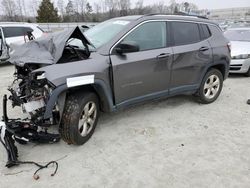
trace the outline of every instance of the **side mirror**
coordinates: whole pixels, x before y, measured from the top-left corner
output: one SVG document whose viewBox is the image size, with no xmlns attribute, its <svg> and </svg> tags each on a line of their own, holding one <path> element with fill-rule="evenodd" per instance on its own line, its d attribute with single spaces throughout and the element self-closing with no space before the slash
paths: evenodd
<svg viewBox="0 0 250 188">
<path fill-rule="evenodd" d="M 122 42 L 118 44 L 115 48 L 115 51 L 119 54 L 129 53 L 134 52 L 138 52 L 139 50 L 139 46 L 136 42 L 130 41 L 124 41 L 126 42 Z"/>
</svg>

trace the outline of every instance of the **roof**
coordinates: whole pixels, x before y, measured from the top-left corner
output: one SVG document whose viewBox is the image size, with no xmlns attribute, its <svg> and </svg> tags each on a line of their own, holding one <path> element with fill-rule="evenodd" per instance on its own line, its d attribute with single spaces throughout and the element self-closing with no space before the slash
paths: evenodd
<svg viewBox="0 0 250 188">
<path fill-rule="evenodd" d="M 214 24 L 218 25 L 216 23 L 210 20 L 202 18 L 198 18 L 197 16 L 193 16 L 185 15 L 186 16 L 180 15 L 173 15 L 155 14 L 151 14 L 147 15 L 140 15 L 130 16 L 118 17 L 114 19 L 127 20 L 129 20 L 130 21 L 142 19 L 145 20 L 155 19 L 170 20 L 180 20 L 189 21 L 202 22 Z"/>
</svg>

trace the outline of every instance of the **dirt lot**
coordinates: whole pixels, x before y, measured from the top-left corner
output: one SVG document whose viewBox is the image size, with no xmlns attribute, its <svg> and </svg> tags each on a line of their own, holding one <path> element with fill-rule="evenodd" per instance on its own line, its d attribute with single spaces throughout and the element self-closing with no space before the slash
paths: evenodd
<svg viewBox="0 0 250 188">
<path fill-rule="evenodd" d="M 0 188 L 21 187 L 55 187 L 78 187 L 111 187 L 115 188 L 146 187 L 171 187 L 190 187 L 195 188 L 218 187 L 249 187 L 250 181 L 250 106 L 245 103 L 250 96 L 250 79 L 242 76 L 234 76 L 226 80 L 221 96 L 215 103 L 208 105 L 201 105 L 197 103 L 189 96 L 180 96 L 135 107 L 113 114 L 103 114 L 95 133 L 88 143 L 80 147 L 68 145 L 63 142 L 51 145 L 39 145 L 31 144 L 24 146 L 18 145 L 21 160 L 33 160 L 39 162 L 58 160 L 59 164 L 58 172 L 55 177 L 49 177 L 54 169 L 50 168 L 40 172 L 40 180 L 36 181 L 31 178 L 36 166 L 24 165 L 9 170 L 4 167 L 6 160 L 4 149 L 0 146 Z M 0 97 L 2 97 L 11 81 L 14 68 L 10 66 L 0 66 Z M 17 117 L 20 113 L 20 108 L 12 111 L 10 116 Z M 0 115 L 3 111 L 0 107 Z"/>
</svg>

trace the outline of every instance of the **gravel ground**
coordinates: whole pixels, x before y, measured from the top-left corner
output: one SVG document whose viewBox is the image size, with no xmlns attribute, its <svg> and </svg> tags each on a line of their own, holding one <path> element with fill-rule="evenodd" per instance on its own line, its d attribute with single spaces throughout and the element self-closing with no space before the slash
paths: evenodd
<svg viewBox="0 0 250 188">
<path fill-rule="evenodd" d="M 40 172 L 40 179 L 36 182 L 32 177 L 36 167 L 28 165 L 24 165 L 10 169 L 5 168 L 6 157 L 4 149 L 0 146 L 0 188 L 21 187 L 55 187 L 78 187 L 111 187 L 115 188 L 146 187 L 164 188 L 169 187 L 190 187 L 195 188 L 218 187 L 249 187 L 250 181 L 250 106 L 245 103 L 250 96 L 250 79 L 242 76 L 232 76 L 224 82 L 224 89 L 217 101 L 209 105 L 203 105 L 196 103 L 191 96 L 181 96 L 137 106 L 129 109 L 112 114 L 102 114 L 95 133 L 89 142 L 80 147 L 65 144 L 62 140 L 60 143 L 49 145 L 39 145 L 31 144 L 24 146 L 18 145 L 20 160 L 33 160 L 39 162 L 45 162 L 58 159 L 59 166 L 58 173 L 53 177 L 49 177 L 54 168 L 46 169 Z M 7 86 L 11 83 L 14 66 L 0 66 L 0 98 L 5 93 Z M 20 109 L 10 111 L 10 116 L 17 117 L 21 114 Z M 0 115 L 3 111 L 0 107 Z"/>
</svg>

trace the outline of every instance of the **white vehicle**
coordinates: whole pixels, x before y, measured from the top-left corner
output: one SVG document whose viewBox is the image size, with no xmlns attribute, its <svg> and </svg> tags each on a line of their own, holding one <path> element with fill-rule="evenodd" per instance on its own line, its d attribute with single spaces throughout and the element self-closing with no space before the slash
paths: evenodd
<svg viewBox="0 0 250 188">
<path fill-rule="evenodd" d="M 229 29 L 224 33 L 225 37 L 229 39 L 231 43 L 231 57 L 232 57 L 230 65 L 230 73 L 242 73 L 249 77 L 250 77 L 250 26 L 249 28 L 245 27 L 246 28 L 235 28 Z"/>
<path fill-rule="evenodd" d="M 43 31 L 37 24 L 23 23 L 17 22 L 19 23 L 11 22 L 0 22 L 0 62 L 3 61 L 4 61 L 9 58 L 9 48 L 12 44 L 17 45 L 19 45 L 29 41 L 31 36 L 30 35 L 31 33 L 33 38 L 37 38 L 41 37 L 44 33 Z"/>
</svg>

